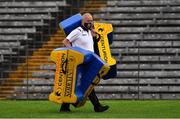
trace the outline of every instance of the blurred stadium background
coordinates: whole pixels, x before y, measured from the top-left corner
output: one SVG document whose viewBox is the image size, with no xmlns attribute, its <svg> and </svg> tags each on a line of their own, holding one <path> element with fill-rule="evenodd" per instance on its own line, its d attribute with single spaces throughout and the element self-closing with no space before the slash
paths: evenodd
<svg viewBox="0 0 180 119">
<path fill-rule="evenodd" d="M 58 25 L 60 21 L 70 16 L 80 12 L 81 13 L 89 12 L 93 14 L 95 21 L 101 22 L 112 23 L 114 30 L 114 41 L 111 47 L 112 54 L 118 62 L 117 64 L 118 72 L 117 77 L 106 81 L 102 80 L 96 88 L 97 93 L 100 99 L 180 99 L 180 0 L 0 0 L 0 99 L 22 99 L 47 100 L 50 93 L 52 91 L 55 71 L 55 64 L 49 60 L 50 53 L 54 48 L 61 47 L 64 36 Z"/>
</svg>

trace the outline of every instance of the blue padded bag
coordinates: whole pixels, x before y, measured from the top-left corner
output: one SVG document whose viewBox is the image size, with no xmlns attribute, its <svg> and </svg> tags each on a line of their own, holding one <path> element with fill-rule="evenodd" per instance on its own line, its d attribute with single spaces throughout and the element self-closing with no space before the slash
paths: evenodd
<svg viewBox="0 0 180 119">
<path fill-rule="evenodd" d="M 81 25 L 81 23 L 82 17 L 80 13 L 76 14 L 66 19 L 59 23 L 61 24 L 59 24 L 60 26 L 64 31 L 66 35 L 67 35 L 73 30 Z"/>
</svg>

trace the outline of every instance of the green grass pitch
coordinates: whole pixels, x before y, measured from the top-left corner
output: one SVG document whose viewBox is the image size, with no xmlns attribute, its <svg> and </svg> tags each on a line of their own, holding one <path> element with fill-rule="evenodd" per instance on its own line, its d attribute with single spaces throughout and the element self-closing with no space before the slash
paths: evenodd
<svg viewBox="0 0 180 119">
<path fill-rule="evenodd" d="M 88 101 L 86 103 L 83 107 L 77 108 L 71 106 L 71 112 L 59 112 L 59 108 L 60 106 L 56 104 L 49 101 L 38 101 L 20 100 L 16 101 L 8 100 L 0 100 L 0 118 L 53 118 L 180 118 L 180 100 L 151 100 L 153 101 L 148 100 L 142 101 L 144 100 L 136 100 L 138 101 L 132 100 L 101 100 L 101 103 L 109 105 L 110 107 L 108 111 L 99 113 L 93 111 L 93 107 L 91 103 Z"/>
</svg>

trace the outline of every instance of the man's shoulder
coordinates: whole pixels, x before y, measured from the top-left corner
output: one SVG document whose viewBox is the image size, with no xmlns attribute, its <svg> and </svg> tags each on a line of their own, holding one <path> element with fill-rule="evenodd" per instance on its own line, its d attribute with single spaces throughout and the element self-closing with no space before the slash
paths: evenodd
<svg viewBox="0 0 180 119">
<path fill-rule="evenodd" d="M 78 27 L 76 28 L 70 32 L 71 33 L 67 35 L 70 36 L 78 35 L 82 34 L 83 31 L 81 27 Z"/>
<path fill-rule="evenodd" d="M 76 30 L 80 32 L 84 31 L 83 30 L 80 26 L 75 29 Z"/>
<path fill-rule="evenodd" d="M 83 29 L 80 27 L 75 28 L 74 30 L 72 30 L 71 34 L 79 34 L 83 32 Z"/>
</svg>

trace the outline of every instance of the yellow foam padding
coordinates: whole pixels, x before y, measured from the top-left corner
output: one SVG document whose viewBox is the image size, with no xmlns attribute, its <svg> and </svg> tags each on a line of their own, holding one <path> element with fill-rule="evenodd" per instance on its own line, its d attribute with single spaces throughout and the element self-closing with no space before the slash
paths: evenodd
<svg viewBox="0 0 180 119">
<path fill-rule="evenodd" d="M 76 51 L 72 50 L 62 50 L 60 51 L 52 51 L 51 56 L 50 55 L 52 62 L 53 60 L 56 64 L 56 68 L 54 86 L 53 91 L 49 96 L 49 100 L 56 103 L 60 104 L 65 103 L 75 103 L 77 100 L 77 98 L 75 94 L 74 95 L 75 90 L 76 74 L 76 68 L 79 64 L 83 63 L 84 57 L 82 54 Z"/>
<path fill-rule="evenodd" d="M 105 23 L 101 23 L 95 22 L 94 25 L 95 31 L 99 34 L 100 34 L 101 37 L 99 43 L 98 41 L 98 46 L 99 52 L 101 59 L 111 66 L 115 64 L 116 64 L 116 60 L 111 56 L 110 45 L 109 47 L 108 37 L 107 35 L 113 31 L 113 29 L 112 24 Z"/>
</svg>

